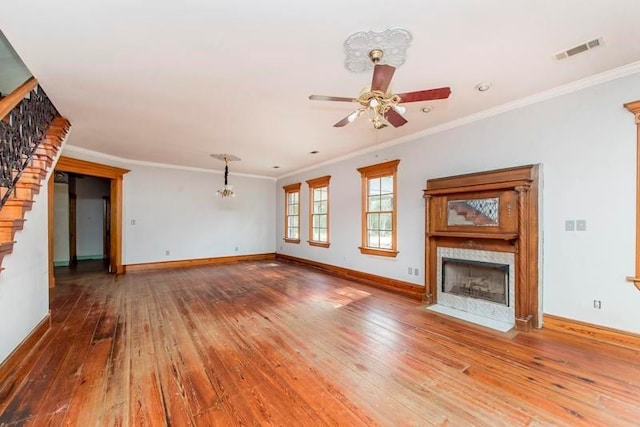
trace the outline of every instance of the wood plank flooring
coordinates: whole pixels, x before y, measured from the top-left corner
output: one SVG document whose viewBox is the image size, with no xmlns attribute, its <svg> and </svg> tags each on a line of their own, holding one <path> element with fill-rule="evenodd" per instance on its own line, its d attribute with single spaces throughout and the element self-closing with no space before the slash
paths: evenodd
<svg viewBox="0 0 640 427">
<path fill-rule="evenodd" d="M 503 334 L 457 321 L 427 311 L 409 298 L 292 264 L 266 261 L 195 268 L 132 273 L 116 278 L 101 272 L 59 276 L 51 304 L 53 326 L 39 346 L 39 359 L 24 384 L 0 405 L 0 425 L 149 426 L 312 425 L 484 425 L 491 426 L 556 425 L 623 426 L 640 424 L 640 351 L 616 347 L 553 331 Z"/>
</svg>

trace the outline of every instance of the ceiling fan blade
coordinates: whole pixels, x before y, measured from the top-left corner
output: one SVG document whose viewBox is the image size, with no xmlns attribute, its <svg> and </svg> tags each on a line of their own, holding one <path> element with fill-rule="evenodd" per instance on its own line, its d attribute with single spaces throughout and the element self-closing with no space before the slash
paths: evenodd
<svg viewBox="0 0 640 427">
<path fill-rule="evenodd" d="M 439 88 L 419 91 L 397 94 L 400 98 L 402 103 L 423 101 L 430 100 L 435 100 L 444 99 L 448 98 L 451 93 L 451 89 L 448 87 Z"/>
<path fill-rule="evenodd" d="M 310 95 L 309 98 L 310 100 L 325 101 L 331 101 L 352 102 L 357 102 L 357 99 L 350 98 L 344 97 L 324 96 L 322 95 Z"/>
<path fill-rule="evenodd" d="M 384 114 L 385 119 L 392 125 L 395 127 L 399 127 L 407 123 L 407 120 L 395 110 L 393 108 L 389 108 Z"/>
<path fill-rule="evenodd" d="M 376 64 L 374 70 L 371 87 L 371 91 L 377 90 L 386 93 L 388 89 L 390 83 L 395 71 L 395 67 L 389 65 L 383 64 Z"/>
<path fill-rule="evenodd" d="M 333 125 L 335 127 L 343 127 L 355 120 L 358 116 L 358 110 L 352 112 L 347 116 L 338 122 Z"/>
</svg>

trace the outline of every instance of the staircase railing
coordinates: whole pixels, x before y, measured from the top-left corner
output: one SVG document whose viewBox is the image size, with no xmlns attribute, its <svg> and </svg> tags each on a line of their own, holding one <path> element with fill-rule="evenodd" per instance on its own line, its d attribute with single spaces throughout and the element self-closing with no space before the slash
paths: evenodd
<svg viewBox="0 0 640 427">
<path fill-rule="evenodd" d="M 32 160 L 35 152 L 54 118 L 58 115 L 58 111 L 34 78 L 30 78 L 10 94 L 0 100 L 0 188 L 2 196 L 0 200 L 0 208 L 3 206 L 14 190 L 20 176 Z"/>
</svg>

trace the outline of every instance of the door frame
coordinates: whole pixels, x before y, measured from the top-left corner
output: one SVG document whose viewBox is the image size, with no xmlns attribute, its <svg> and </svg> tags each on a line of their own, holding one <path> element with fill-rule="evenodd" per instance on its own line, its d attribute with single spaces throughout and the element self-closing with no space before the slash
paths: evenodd
<svg viewBox="0 0 640 427">
<path fill-rule="evenodd" d="M 71 183 L 75 178 L 70 177 L 69 180 L 69 251 L 69 266 L 72 268 L 76 268 L 78 263 L 77 254 L 77 236 L 76 232 L 77 226 L 77 195 L 75 191 L 75 183 Z"/>
<path fill-rule="evenodd" d="M 110 212 L 111 222 L 110 251 L 110 272 L 117 274 L 121 274 L 125 271 L 122 258 L 122 242 L 123 182 L 123 177 L 129 170 L 92 162 L 70 158 L 65 156 L 61 156 L 56 165 L 53 171 L 58 171 L 110 179 L 110 197 L 111 201 Z M 53 193 L 53 177 L 50 177 L 48 206 L 49 216 L 49 287 L 55 286 L 55 281 L 53 271 L 53 238 L 54 234 L 53 227 L 54 197 L 52 197 Z"/>
<path fill-rule="evenodd" d="M 111 225 L 110 221 L 111 207 L 110 196 L 103 196 L 103 253 L 108 261 L 111 252 L 110 249 L 110 245 Z"/>
</svg>

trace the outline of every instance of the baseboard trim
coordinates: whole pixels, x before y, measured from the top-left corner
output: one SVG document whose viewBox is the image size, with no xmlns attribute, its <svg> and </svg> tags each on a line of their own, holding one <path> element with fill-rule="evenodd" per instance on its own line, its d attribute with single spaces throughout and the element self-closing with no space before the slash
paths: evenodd
<svg viewBox="0 0 640 427">
<path fill-rule="evenodd" d="M 32 351 L 40 341 L 51 328 L 51 315 L 49 312 L 35 327 L 29 334 L 9 355 L 0 365 L 0 412 L 2 412 L 2 403 L 8 395 L 12 393 L 21 383 L 30 370 L 29 365 L 31 361 L 28 359 L 33 356 Z"/>
<path fill-rule="evenodd" d="M 589 338 L 594 340 L 635 350 L 640 350 L 640 335 L 620 330 L 575 320 L 553 315 L 543 314 L 543 328 L 558 331 Z"/>
<path fill-rule="evenodd" d="M 405 295 L 420 301 L 425 292 L 425 288 L 411 283 L 350 269 L 292 256 L 276 253 L 276 259 L 295 263 L 319 269 L 325 272 L 352 279 L 357 279 L 371 285 Z"/>
<path fill-rule="evenodd" d="M 273 260 L 276 258 L 275 253 L 265 253 L 261 254 L 242 255 L 193 259 L 172 261 L 130 264 L 124 266 L 125 272 L 130 272 L 172 268 L 180 268 L 202 266 L 233 263 L 247 261 Z"/>
<path fill-rule="evenodd" d="M 95 255 L 91 255 L 77 256 L 77 260 L 79 261 L 90 260 L 103 260 L 105 259 L 103 255 L 99 254 Z"/>
</svg>

